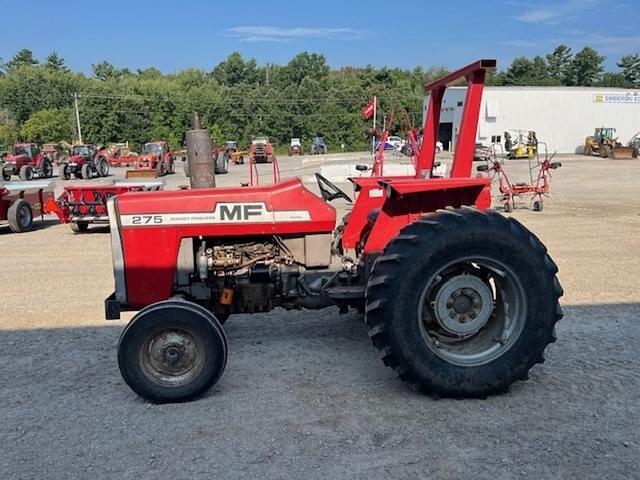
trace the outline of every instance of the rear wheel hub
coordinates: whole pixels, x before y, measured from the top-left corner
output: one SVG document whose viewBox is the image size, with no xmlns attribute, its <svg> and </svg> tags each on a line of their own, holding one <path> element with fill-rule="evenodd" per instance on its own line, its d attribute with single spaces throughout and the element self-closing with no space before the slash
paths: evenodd
<svg viewBox="0 0 640 480">
<path fill-rule="evenodd" d="M 466 335 L 476 332 L 486 325 L 493 309 L 492 293 L 488 286 L 478 277 L 463 274 L 454 277 L 445 282 L 439 290 L 435 299 L 435 308 L 437 321 L 444 329 L 450 333 L 458 335 Z"/>
</svg>

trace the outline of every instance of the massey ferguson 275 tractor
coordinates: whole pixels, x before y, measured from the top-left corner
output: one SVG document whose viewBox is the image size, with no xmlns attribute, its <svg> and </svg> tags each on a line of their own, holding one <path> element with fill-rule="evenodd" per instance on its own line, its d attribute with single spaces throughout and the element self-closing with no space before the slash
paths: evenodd
<svg viewBox="0 0 640 480">
<path fill-rule="evenodd" d="M 139 310 L 121 334 L 118 349 L 119 368 L 127 384 L 139 395 L 153 402 L 185 401 L 204 392 L 221 378 L 227 359 L 227 342 L 222 324 L 233 314 L 266 312 L 277 307 L 288 309 L 318 309 L 336 305 L 342 313 L 352 309 L 363 312 L 368 333 L 384 362 L 403 379 L 424 392 L 453 397 L 481 397 L 505 391 L 514 381 L 525 380 L 532 366 L 543 361 L 544 348 L 555 339 L 554 326 L 562 315 L 558 300 L 563 293 L 556 277 L 557 268 L 538 238 L 517 221 L 490 210 L 490 179 L 471 177 L 479 110 L 486 69 L 495 67 L 495 60 L 481 60 L 425 87 L 431 95 L 415 176 L 354 178 L 355 199 L 317 173 L 321 198 L 306 188 L 299 179 L 282 180 L 273 185 L 122 194 L 108 202 L 116 291 L 105 301 L 106 317 L 115 320 L 123 310 Z M 469 81 L 464 114 L 449 178 L 431 178 L 442 97 L 447 86 L 463 76 Z M 336 225 L 336 210 L 330 203 L 338 198 L 352 205 L 349 213 Z"/>
</svg>

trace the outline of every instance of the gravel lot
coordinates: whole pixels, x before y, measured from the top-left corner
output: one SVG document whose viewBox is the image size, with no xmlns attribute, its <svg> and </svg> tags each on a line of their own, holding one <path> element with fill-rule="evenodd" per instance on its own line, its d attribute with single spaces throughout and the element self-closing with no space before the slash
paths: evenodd
<svg viewBox="0 0 640 480">
<path fill-rule="evenodd" d="M 138 399 L 120 379 L 114 350 L 125 321 L 104 322 L 102 301 L 113 289 L 109 237 L 104 227 L 74 236 L 68 227 L 47 219 L 34 232 L 18 235 L 0 226 L 0 274 L 5 286 L 0 302 L 0 409 L 0 479 L 45 478 L 177 478 L 516 478 L 637 478 L 640 461 L 640 221 L 640 162 L 588 159 L 576 156 L 563 158 L 563 167 L 554 173 L 551 197 L 540 214 L 528 211 L 526 202 L 513 214 L 541 237 L 559 266 L 565 316 L 558 326 L 558 342 L 548 349 L 546 364 L 533 368 L 529 382 L 515 384 L 508 394 L 483 400 L 436 399 L 413 392 L 381 363 L 358 314 L 338 315 L 337 310 L 234 316 L 225 327 L 229 341 L 229 363 L 221 380 L 203 399 L 187 404 L 155 406 Z M 317 159 L 283 158 L 282 176 L 309 175 L 318 167 Z M 218 178 L 220 184 L 236 184 L 246 176 L 245 168 L 232 166 L 232 174 Z M 526 162 L 516 161 L 508 164 L 516 177 L 526 175 Z M 187 184 L 180 170 L 168 183 Z M 358 156 L 328 156 L 329 163 Z"/>
</svg>

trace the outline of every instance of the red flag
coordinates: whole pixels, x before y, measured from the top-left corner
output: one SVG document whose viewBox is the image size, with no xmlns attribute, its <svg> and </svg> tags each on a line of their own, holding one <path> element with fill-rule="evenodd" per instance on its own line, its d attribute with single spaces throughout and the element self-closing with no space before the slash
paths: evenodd
<svg viewBox="0 0 640 480">
<path fill-rule="evenodd" d="M 367 120 L 373 116 L 374 114 L 375 104 L 374 100 L 372 100 L 366 104 L 363 108 L 361 112 L 364 119 Z"/>
</svg>

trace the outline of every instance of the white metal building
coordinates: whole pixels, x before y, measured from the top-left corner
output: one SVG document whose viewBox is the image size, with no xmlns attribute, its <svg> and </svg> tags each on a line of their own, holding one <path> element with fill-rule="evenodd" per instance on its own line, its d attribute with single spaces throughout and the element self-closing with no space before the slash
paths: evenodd
<svg viewBox="0 0 640 480">
<path fill-rule="evenodd" d="M 529 130 L 535 131 L 540 142 L 546 142 L 550 151 L 561 153 L 581 152 L 585 137 L 593 134 L 595 127 L 614 127 L 620 141 L 626 145 L 633 136 L 640 131 L 640 90 L 581 87 L 485 87 L 481 106 L 477 138 L 477 142 L 488 146 L 494 141 L 504 144 L 504 132 L 509 130 L 513 134 L 521 131 L 525 138 Z M 466 87 L 451 87 L 446 90 L 441 111 L 439 138 L 447 149 L 450 141 L 454 146 L 463 111 Z M 424 102 L 428 106 L 428 96 Z"/>
</svg>

